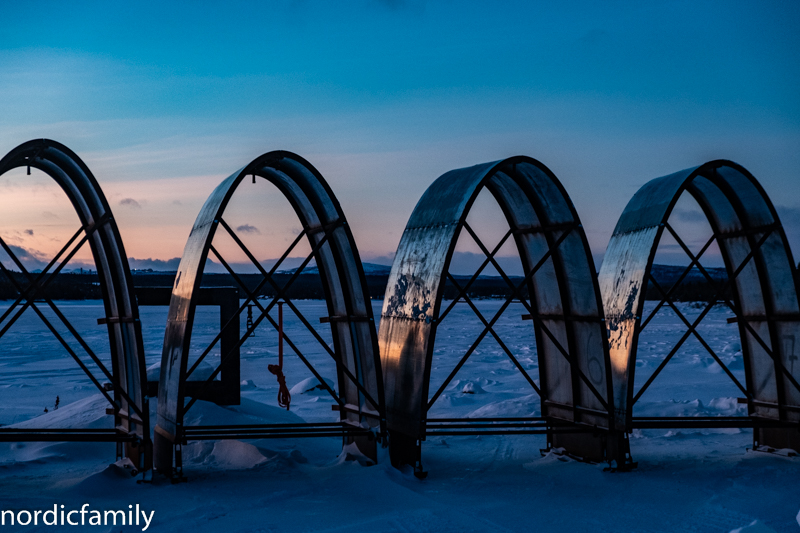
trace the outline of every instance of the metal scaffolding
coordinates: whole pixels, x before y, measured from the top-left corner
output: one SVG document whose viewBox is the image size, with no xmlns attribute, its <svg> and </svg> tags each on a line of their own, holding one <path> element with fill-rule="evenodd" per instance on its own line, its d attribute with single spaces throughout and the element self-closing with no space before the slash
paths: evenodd
<svg viewBox="0 0 800 533">
<path fill-rule="evenodd" d="M 627 432 L 640 428 L 723 427 L 754 428 L 754 446 L 800 449 L 800 365 L 796 365 L 795 340 L 800 338 L 800 304 L 798 300 L 798 278 L 788 243 L 774 207 L 758 182 L 746 169 L 732 162 L 719 160 L 650 181 L 635 194 L 622 214 L 608 246 L 599 276 L 607 320 L 614 391 L 615 428 Z M 635 417 L 634 405 L 686 341 L 695 338 L 720 366 L 741 393 L 748 412 L 745 417 Z M 641 388 L 635 392 L 634 382 L 639 334 L 664 305 L 672 309 L 686 327 L 686 331 Z M 736 316 L 729 321 L 738 325 L 744 362 L 745 384 L 741 384 L 696 329 L 717 303 L 726 305 Z M 713 235 L 697 254 L 692 253 L 668 219 L 679 197 L 685 192 L 696 200 L 710 223 Z M 656 250 L 665 231 L 672 236 L 690 260 L 690 264 L 670 289 L 661 287 L 651 273 Z M 691 322 L 673 303 L 674 290 L 693 268 L 698 269 L 715 290 L 705 307 Z M 719 284 L 699 261 L 714 241 L 718 244 L 727 272 L 728 280 Z M 661 299 L 649 317 L 643 317 L 644 295 L 649 282 Z"/>
<path fill-rule="evenodd" d="M 18 167 L 36 168 L 50 176 L 63 190 L 75 209 L 81 224 L 69 240 L 41 272 L 35 275 L 28 271 L 6 242 L 0 237 L 0 246 L 13 262 L 13 266 L 0 264 L 0 269 L 20 295 L 0 317 L 0 336 L 6 333 L 26 310 L 31 309 L 40 319 L 108 401 L 115 421 L 113 429 L 62 428 L 58 429 L 22 429 L 0 428 L 0 441 L 96 441 L 117 443 L 117 456 L 130 458 L 138 471 L 147 471 L 151 464 L 149 411 L 144 384 L 146 379 L 144 355 L 138 309 L 127 259 L 116 223 L 102 191 L 86 165 L 68 148 L 52 140 L 40 139 L 27 142 L 10 151 L 0 162 L 0 175 Z M 106 315 L 97 321 L 107 326 L 112 369 L 107 368 L 47 294 L 47 287 L 86 242 L 90 246 L 96 267 Z M 69 333 L 71 338 L 64 338 L 38 306 L 43 301 Z M 99 379 L 82 360 L 81 356 L 88 356 L 102 375 Z M 18 269 L 24 281 L 20 283 L 12 270 Z M 77 342 L 81 350 L 74 350 L 70 342 Z"/>
<path fill-rule="evenodd" d="M 172 293 L 166 330 L 158 395 L 158 417 L 154 439 L 156 469 L 179 480 L 182 476 L 180 446 L 189 440 L 207 439 L 284 438 L 339 436 L 347 443 L 355 443 L 366 456 L 377 460 L 376 440 L 384 433 L 385 422 L 382 379 L 374 321 L 365 277 L 352 234 L 336 198 L 318 171 L 302 158 L 289 152 L 276 151 L 264 154 L 223 181 L 209 197 L 194 224 L 183 254 Z M 184 426 L 184 415 L 201 396 L 202 386 L 192 395 L 186 385 L 191 374 L 227 331 L 233 330 L 239 340 L 227 350 L 223 349 L 219 365 L 204 383 L 207 387 L 237 359 L 240 346 L 264 320 L 280 328 L 268 312 L 280 303 L 285 303 L 337 364 L 338 394 L 324 380 L 287 335 L 282 336 L 285 342 L 303 362 L 331 396 L 340 415 L 340 422 L 266 425 Z M 270 271 L 266 271 L 222 216 L 234 192 L 243 180 L 249 176 L 265 179 L 276 186 L 290 202 L 304 228 Z M 246 298 L 235 313 L 236 320 L 228 322 L 191 368 L 187 368 L 193 322 L 204 266 L 210 252 L 226 269 Z M 330 323 L 333 347 L 327 344 L 287 296 L 288 290 L 313 258 L 319 270 L 326 297 L 329 316 L 322 321 Z M 218 228 L 228 234 L 263 277 L 255 288 L 249 288 L 212 243 Z M 312 251 L 282 287 L 272 278 L 281 264 L 304 238 L 308 240 Z M 239 317 L 249 306 L 256 307 L 257 316 L 239 336 Z M 255 296 L 267 284 L 276 292 L 266 306 Z"/>
<path fill-rule="evenodd" d="M 548 445 L 566 448 L 571 453 L 594 461 L 627 456 L 627 439 L 612 431 L 613 408 L 610 369 L 603 312 L 593 261 L 580 220 L 564 188 L 548 168 L 533 159 L 522 156 L 448 172 L 439 178 L 426 190 L 411 216 L 399 244 L 387 286 L 379 332 L 392 460 L 395 465 L 411 465 L 422 476 L 421 443 L 430 435 L 479 434 L 548 434 Z M 430 419 L 427 412 L 485 336 L 491 335 L 541 399 L 542 418 Z M 483 329 L 439 389 L 429 396 L 430 377 L 437 328 L 458 301 L 465 301 L 482 321 Z M 532 321 L 538 351 L 540 374 L 539 385 L 528 374 L 494 329 L 495 323 L 512 302 L 520 302 L 529 313 L 522 318 Z M 492 194 L 504 213 L 510 229 L 491 252 L 465 220 L 472 205 L 484 187 Z M 487 321 L 467 295 L 467 291 L 490 262 L 509 286 L 511 293 L 497 313 Z M 450 261 L 462 229 L 476 242 L 487 258 L 469 281 L 462 285 L 449 272 Z M 513 236 L 525 274 L 521 283 L 513 282 L 494 258 L 504 242 Z M 454 284 L 459 295 L 442 311 L 441 307 L 446 282 Z M 531 301 L 522 295 L 526 287 Z"/>
<path fill-rule="evenodd" d="M 189 236 L 172 288 L 139 288 L 139 305 L 169 305 L 159 383 L 149 383 L 150 395 L 158 393 L 158 419 L 151 445 L 144 355 L 137 299 L 121 238 L 107 201 L 87 166 L 69 149 L 51 140 L 34 140 L 20 145 L 0 160 L 0 174 L 19 167 L 38 168 L 62 186 L 82 224 L 41 273 L 29 273 L 11 246 L 0 237 L 0 246 L 14 263 L 0 269 L 20 295 L 0 317 L 1 338 L 28 308 L 35 313 L 108 401 L 115 429 L 0 429 L 0 441 L 116 441 L 118 456 L 129 457 L 140 472 L 154 467 L 174 479 L 182 479 L 181 446 L 192 440 L 340 437 L 377 462 L 377 442 L 388 435 L 393 465 L 410 465 L 422 477 L 421 443 L 432 435 L 547 435 L 547 445 L 591 461 L 607 461 L 622 469 L 633 467 L 627 435 L 637 428 L 753 428 L 755 447 L 800 449 L 800 366 L 796 347 L 800 334 L 800 278 L 776 210 L 753 175 L 731 161 L 715 161 L 647 182 L 631 199 L 617 223 L 598 277 L 581 222 L 564 187 L 547 167 L 525 155 L 447 172 L 430 185 L 416 206 L 401 238 L 388 280 L 379 332 L 375 327 L 365 274 L 350 230 L 339 203 L 318 171 L 301 157 L 286 151 L 267 152 L 220 183 L 203 205 Z M 185 426 L 184 415 L 199 400 L 239 404 L 239 349 L 264 320 L 280 331 L 281 360 L 284 341 L 332 397 L 338 422 L 282 424 Z M 696 339 L 741 393 L 747 416 L 635 417 L 635 404 L 689 339 Z M 434 418 L 428 413 L 482 341 L 493 339 L 541 401 L 541 417 Z M 303 228 L 275 265 L 266 271 L 223 216 L 241 181 L 252 176 L 272 182 L 291 204 Z M 91 248 L 103 297 L 110 350 L 111 368 L 107 368 L 48 295 L 48 286 L 86 242 Z M 482 324 L 481 330 L 439 387 L 431 395 L 430 384 L 437 330 L 458 302 L 464 302 Z M 670 309 L 685 326 L 685 331 L 639 390 L 633 388 L 639 336 L 661 309 Z M 732 311 L 741 340 L 745 379 L 742 384 L 697 329 L 701 322 L 720 303 Z M 313 259 L 318 267 L 326 302 L 333 345 L 327 343 L 289 297 L 289 290 Z M 513 303 L 524 307 L 538 351 L 539 380 L 533 379 L 498 331 L 497 322 Z M 286 305 L 336 364 L 337 387 L 331 387 L 269 312 Z M 713 235 L 695 254 L 668 219 L 684 192 L 696 200 L 708 220 Z M 472 206 L 484 188 L 497 200 L 509 228 L 496 245 L 488 247 L 466 220 Z M 660 240 L 669 234 L 690 261 L 673 286 L 663 287 L 651 271 Z M 470 289 L 489 265 L 498 272 L 509 294 L 493 317 L 484 316 L 470 296 Z M 196 306 L 213 305 L 220 308 L 220 331 L 190 367 L 189 354 Z M 700 313 L 691 321 L 674 301 L 679 285 L 696 269 L 714 293 Z M 230 238 L 261 275 L 257 285 L 247 284 L 212 242 L 218 229 Z M 449 266 L 461 235 L 475 243 L 486 257 L 470 279 L 454 277 Z M 227 270 L 237 287 L 200 288 L 209 254 Z M 513 240 L 522 263 L 523 277 L 512 280 L 496 259 L 502 247 Z M 275 273 L 305 238 L 312 250 L 283 285 Z M 703 256 L 716 243 L 726 266 L 727 280 L 716 280 L 702 264 Z M 220 363 L 206 379 L 191 379 L 195 370 L 219 346 Z M 660 299 L 648 317 L 642 315 L 648 286 Z M 289 400 L 280 366 L 269 366 L 280 382 L 285 405 Z M 455 290 L 456 298 L 442 308 L 446 285 Z M 275 294 L 267 303 L 257 297 L 266 286 Z M 41 309 L 52 311 L 58 321 L 50 321 Z M 240 332 L 243 312 L 247 314 L 245 332 Z"/>
</svg>

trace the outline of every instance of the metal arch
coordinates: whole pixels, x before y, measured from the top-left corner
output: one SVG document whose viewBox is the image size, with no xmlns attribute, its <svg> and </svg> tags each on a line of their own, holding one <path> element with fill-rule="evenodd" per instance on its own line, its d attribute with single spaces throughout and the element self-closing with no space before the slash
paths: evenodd
<svg viewBox="0 0 800 533">
<path fill-rule="evenodd" d="M 384 424 L 383 388 L 376 332 L 365 276 L 354 239 L 338 201 L 324 179 L 312 165 L 298 155 L 284 151 L 273 151 L 259 157 L 224 180 L 211 194 L 198 215 L 185 247 L 172 293 L 165 336 L 159 387 L 158 420 L 155 429 L 155 451 L 156 469 L 168 473 L 175 468 L 173 451 L 186 437 L 183 421 L 185 406 L 187 365 L 197 294 L 214 235 L 231 196 L 244 178 L 252 175 L 267 179 L 281 191 L 293 206 L 314 253 L 325 291 L 337 364 L 340 406 L 339 411 L 342 422 L 358 427 L 375 428 Z M 358 384 L 345 377 L 345 373 L 358 378 Z M 367 392 L 374 402 L 370 401 L 358 388 Z"/>
<path fill-rule="evenodd" d="M 521 258 L 528 285 L 539 357 L 542 411 L 545 417 L 609 429 L 611 398 L 610 366 L 601 300 L 592 258 L 580 220 L 565 190 L 549 169 L 531 157 L 519 156 L 504 160 L 451 171 L 438 178 L 426 191 L 413 211 L 399 244 L 388 281 L 379 331 L 382 364 L 386 389 L 387 423 L 397 463 L 409 462 L 409 450 L 397 451 L 396 446 L 407 448 L 424 439 L 428 405 L 429 386 L 437 323 L 449 265 L 461 230 L 471 206 L 485 186 L 498 202 L 508 222 Z M 596 389 L 591 391 L 586 375 Z"/>
<path fill-rule="evenodd" d="M 73 435 L 68 431 L 60 432 L 54 440 L 96 440 L 127 441 L 126 454 L 140 470 L 150 468 L 150 448 L 149 410 L 144 387 L 146 376 L 144 352 L 137 304 L 134 294 L 132 278 L 120 234 L 108 203 L 100 187 L 89 169 L 77 155 L 64 145 L 48 139 L 27 141 L 9 152 L 0 162 L 0 174 L 19 167 L 37 168 L 55 180 L 70 200 L 82 224 L 81 229 L 89 243 L 98 273 L 99 283 L 102 292 L 106 317 L 97 321 L 107 325 L 112 366 L 113 399 L 117 436 L 79 435 L 79 429 Z M 53 440 L 52 436 L 42 434 L 42 440 Z M 33 429 L 33 434 L 25 440 L 38 440 Z M 139 443 L 145 443 L 143 451 Z"/>
<path fill-rule="evenodd" d="M 733 292 L 745 366 L 748 409 L 751 417 L 800 423 L 800 364 L 792 364 L 797 356 L 784 340 L 800 338 L 800 303 L 798 299 L 797 275 L 788 243 L 774 207 L 761 186 L 747 170 L 733 162 L 717 160 L 648 182 L 631 199 L 620 218 L 610 241 L 599 275 L 607 322 L 618 429 L 630 431 L 632 424 L 633 386 L 637 347 L 646 287 L 658 244 L 673 208 L 683 192 L 691 194 L 703 210 L 718 242 L 730 278 L 734 278 Z M 780 436 L 774 432 L 767 434 L 766 440 L 787 438 L 788 432 Z"/>
</svg>

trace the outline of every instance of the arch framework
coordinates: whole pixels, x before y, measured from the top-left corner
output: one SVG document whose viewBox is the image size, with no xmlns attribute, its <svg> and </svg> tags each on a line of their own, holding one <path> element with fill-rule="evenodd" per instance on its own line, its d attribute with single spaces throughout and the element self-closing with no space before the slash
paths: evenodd
<svg viewBox="0 0 800 533">
<path fill-rule="evenodd" d="M 523 285 L 530 295 L 530 304 L 525 303 L 532 319 L 539 360 L 539 392 L 542 402 L 542 414 L 553 444 L 583 457 L 603 461 L 609 453 L 606 447 L 620 445 L 585 433 L 553 433 L 553 427 L 566 423 L 587 428 L 609 429 L 612 415 L 610 370 L 603 313 L 592 257 L 578 216 L 564 188 L 548 168 L 532 158 L 521 156 L 444 173 L 427 189 L 413 211 L 400 242 L 389 277 L 379 331 L 392 459 L 395 464 L 409 464 L 419 467 L 419 446 L 432 427 L 428 419 L 429 399 L 429 389 L 436 334 L 449 267 L 460 232 L 465 228 L 474 236 L 465 219 L 480 191 L 486 187 L 501 207 L 507 221 L 521 259 L 524 273 Z M 518 289 L 510 297 L 522 300 Z M 485 248 L 488 260 L 493 259 Z"/>
<path fill-rule="evenodd" d="M 315 258 L 326 295 L 333 345 L 332 353 L 337 364 L 338 394 L 329 390 L 338 405 L 341 423 L 337 433 L 331 429 L 314 427 L 321 437 L 335 434 L 345 437 L 346 442 L 355 442 L 363 452 L 376 458 L 372 429 L 384 427 L 382 378 L 378 356 L 377 338 L 366 280 L 353 237 L 338 201 L 324 179 L 312 165 L 296 154 L 284 151 L 267 152 L 227 178 L 212 193 L 200 211 L 185 247 L 172 293 L 162 356 L 157 426 L 155 427 L 155 468 L 166 473 L 180 472 L 180 459 L 175 454 L 176 447 L 189 438 L 258 438 L 266 435 L 270 428 L 219 428 L 184 427 L 183 421 L 185 412 L 195 401 L 185 402 L 187 366 L 195 308 L 197 303 L 203 268 L 210 251 L 226 264 L 211 244 L 216 231 L 221 227 L 239 244 L 265 279 L 261 283 L 272 283 L 278 295 L 263 309 L 255 296 L 243 283 L 238 283 L 249 299 L 238 310 L 240 314 L 250 302 L 261 308 L 261 315 L 254 322 L 253 329 L 263 319 L 271 320 L 267 313 L 284 295 L 289 286 L 279 287 L 273 283 L 271 276 L 277 266 L 267 273 L 222 218 L 233 193 L 245 177 L 262 177 L 277 187 L 292 205 L 304 229 L 286 253 L 305 236 L 313 251 L 303 264 Z M 226 356 L 238 354 L 238 348 L 252 330 L 242 336 L 235 348 L 237 354 L 222 354 L 222 364 L 209 379 L 210 381 L 226 364 Z M 294 436 L 308 436 L 309 428 L 301 428 Z M 293 437 L 291 430 L 281 430 L 281 436 Z"/>
<path fill-rule="evenodd" d="M 0 162 L 0 174 L 19 167 L 37 168 L 53 178 L 68 196 L 82 225 L 41 274 L 30 274 L 1 238 L 0 243 L 29 284 L 25 287 L 17 284 L 3 266 L 4 271 L 19 290 L 20 296 L 2 317 L 12 322 L 28 307 L 34 310 L 113 406 L 116 429 L 107 431 L 71 429 L 61 431 L 32 429 L 26 434 L 20 431 L 3 430 L 0 436 L 3 440 L 43 440 L 114 441 L 125 444 L 124 454 L 141 470 L 150 469 L 150 440 L 149 413 L 144 384 L 146 379 L 144 355 L 137 303 L 134 295 L 132 278 L 121 238 L 109 205 L 92 173 L 79 157 L 64 145 L 48 139 L 38 139 L 24 143 L 11 151 Z M 106 315 L 97 322 L 107 325 L 112 368 L 107 369 L 60 312 L 46 293 L 46 287 L 85 242 L 89 243 L 96 267 Z M 38 309 L 40 299 L 44 300 L 110 382 L 110 387 L 102 385 Z M 18 315 L 10 315 L 19 306 Z"/>
<path fill-rule="evenodd" d="M 797 362 L 800 339 L 800 311 L 797 274 L 787 240 L 773 205 L 756 179 L 744 168 L 730 161 L 719 160 L 653 180 L 644 185 L 631 199 L 620 218 L 609 243 L 599 276 L 607 321 L 616 412 L 616 428 L 629 431 L 638 424 L 631 411 L 635 400 L 633 386 L 639 332 L 642 326 L 644 295 L 658 244 L 665 230 L 672 232 L 668 219 L 679 197 L 686 191 L 698 202 L 709 222 L 725 263 L 733 298 L 729 304 L 735 313 L 741 340 L 746 380 L 745 394 L 756 443 L 780 448 L 800 449 L 800 366 Z"/>
</svg>

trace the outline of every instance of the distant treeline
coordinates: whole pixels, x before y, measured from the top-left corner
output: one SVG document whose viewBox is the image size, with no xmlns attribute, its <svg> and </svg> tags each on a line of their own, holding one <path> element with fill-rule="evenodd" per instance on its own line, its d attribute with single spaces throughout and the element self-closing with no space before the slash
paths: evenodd
<svg viewBox="0 0 800 533">
<path fill-rule="evenodd" d="M 47 275 L 41 280 L 40 285 L 44 285 L 44 292 L 50 299 L 76 300 L 93 299 L 101 299 L 102 296 L 98 281 L 97 273 L 62 273 L 55 276 Z M 24 289 L 29 286 L 30 282 L 26 276 L 18 272 L 10 272 L 14 279 L 14 283 L 4 275 L 0 275 L 0 299 L 7 300 L 15 300 L 20 296 L 17 287 Z M 40 273 L 31 273 L 31 278 L 35 280 L 39 277 Z M 42 295 L 38 292 L 35 299 L 43 299 Z"/>
<path fill-rule="evenodd" d="M 63 300 L 102 299 L 97 273 L 67 273 L 57 275 L 51 279 L 46 278 L 46 292 L 49 298 Z M 715 296 L 717 287 L 724 285 L 726 278 L 725 270 L 720 268 L 706 269 L 717 286 L 712 286 L 700 272 L 695 269 L 686 276 L 672 294 L 672 299 L 680 301 L 706 301 Z M 467 290 L 468 297 L 477 299 L 504 298 L 510 295 L 512 291 L 504 280 L 498 277 L 480 277 Z M 285 295 L 292 299 L 324 299 L 325 295 L 320 277 L 316 274 L 303 274 L 296 279 Z M 149 287 L 171 287 L 174 282 L 174 273 L 149 272 L 145 273 L 133 272 L 134 286 Z M 652 274 L 663 290 L 668 291 L 683 272 L 684 268 L 660 265 L 654 265 Z M 257 290 L 257 296 L 273 297 L 276 293 L 275 287 L 268 283 L 258 288 L 263 278 L 258 274 L 239 274 L 240 278 L 250 291 Z M 366 275 L 369 292 L 373 299 L 382 299 L 385 291 L 388 278 L 386 274 Z M 236 286 L 234 278 L 228 274 L 205 274 L 202 281 L 202 287 Z M 0 276 L 0 300 L 17 299 L 18 293 L 13 284 L 4 276 Z M 661 300 L 661 294 L 651 281 L 646 292 L 646 300 Z M 281 288 L 291 279 L 292 274 L 274 274 L 273 280 Z M 449 280 L 445 287 L 445 299 L 453 299 L 459 292 Z M 21 286 L 27 286 L 28 282 L 23 274 L 14 272 L 15 281 Z M 468 281 L 468 277 L 456 277 L 457 281 L 462 288 Z M 528 298 L 528 290 L 525 286 L 521 291 L 520 297 Z M 511 277 L 512 282 L 517 286 L 523 278 Z M 728 288 L 724 295 L 729 298 L 732 292 Z"/>
</svg>

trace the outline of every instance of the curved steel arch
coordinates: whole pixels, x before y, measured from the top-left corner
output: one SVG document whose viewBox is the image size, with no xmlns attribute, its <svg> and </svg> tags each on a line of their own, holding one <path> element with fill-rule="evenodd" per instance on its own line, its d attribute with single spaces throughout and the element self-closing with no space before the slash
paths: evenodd
<svg viewBox="0 0 800 533">
<path fill-rule="evenodd" d="M 746 169 L 730 161 L 717 160 L 650 181 L 641 188 L 629 202 L 620 218 L 609 243 L 599 276 L 607 321 L 618 428 L 630 431 L 632 422 L 633 386 L 638 338 L 644 302 L 643 295 L 659 242 L 675 204 L 684 192 L 690 193 L 703 210 L 718 242 L 729 278 L 733 280 L 734 310 L 737 315 L 745 367 L 749 412 L 751 416 L 800 423 L 800 364 L 793 365 L 785 338 L 800 340 L 800 305 L 798 298 L 796 271 L 787 240 L 773 205 L 759 183 Z M 761 443 L 789 438 L 789 432 L 761 429 Z M 800 434 L 795 430 L 795 444 L 800 444 Z"/>
<path fill-rule="evenodd" d="M 146 379 L 145 362 L 137 302 L 134 295 L 132 278 L 120 234 L 108 203 L 92 173 L 79 157 L 66 146 L 48 139 L 39 139 L 26 142 L 9 152 L 0 162 L 0 174 L 19 167 L 37 168 L 53 178 L 66 194 L 75 209 L 82 226 L 45 271 L 55 275 L 85 241 L 89 243 L 97 270 L 105 308 L 106 317 L 98 322 L 107 324 L 112 365 L 111 375 L 113 399 L 84 366 L 87 374 L 114 406 L 117 430 L 128 437 L 135 436 L 137 442 L 130 444 L 130 438 L 106 438 L 102 440 L 127 440 L 126 454 L 140 470 L 149 468 L 149 443 L 142 452 L 138 444 L 150 441 L 149 410 L 144 387 Z M 48 282 L 44 273 L 34 281 L 21 264 L 17 264 L 35 285 L 32 296 L 27 288 L 17 302 L 27 298 L 28 304 L 35 309 L 33 301 L 39 294 L 44 295 L 43 288 Z M 101 440 L 97 432 L 96 439 L 77 433 L 63 433 L 58 440 Z M 56 265 L 57 259 L 75 242 L 79 243 L 66 256 L 65 260 L 51 272 L 47 270 Z M 34 434 L 25 440 L 35 440 L 36 429 Z M 86 235 L 78 240 L 81 233 Z"/>
<path fill-rule="evenodd" d="M 611 393 L 610 370 L 603 312 L 592 257 L 577 213 L 562 185 L 548 168 L 532 158 L 520 156 L 452 171 L 438 178 L 425 192 L 412 213 L 398 247 L 389 278 L 380 325 L 379 336 L 386 391 L 387 418 L 394 463 L 413 464 L 410 448 L 425 437 L 431 369 L 436 332 L 449 264 L 469 210 L 482 189 L 488 189 L 504 212 L 521 258 L 530 297 L 539 361 L 542 414 L 546 417 L 607 429 L 610 423 Z M 579 455 L 602 459 L 603 455 L 561 435 L 561 442 L 572 448 L 583 448 Z"/>
<path fill-rule="evenodd" d="M 364 272 L 353 237 L 342 210 L 330 187 L 316 169 L 300 156 L 287 151 L 273 151 L 259 157 L 227 178 L 215 188 L 199 213 L 186 244 L 172 293 L 163 349 L 155 443 L 156 468 L 167 473 L 174 468 L 174 447 L 185 439 L 183 420 L 185 409 L 187 363 L 195 309 L 204 265 L 209 253 L 214 235 L 233 193 L 246 176 L 258 176 L 266 179 L 277 187 L 291 203 L 304 229 L 299 237 L 306 236 L 311 246 L 325 289 L 337 366 L 341 420 L 354 426 L 373 428 L 383 425 L 383 389 L 374 320 Z"/>
</svg>

